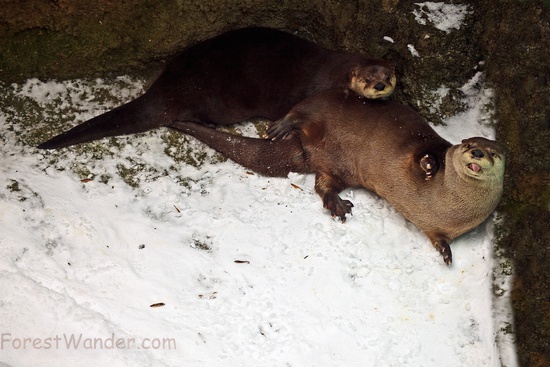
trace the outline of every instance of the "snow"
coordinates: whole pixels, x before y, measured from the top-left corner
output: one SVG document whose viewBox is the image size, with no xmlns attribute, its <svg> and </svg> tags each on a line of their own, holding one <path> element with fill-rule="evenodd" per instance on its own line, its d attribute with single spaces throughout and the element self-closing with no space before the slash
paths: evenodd
<svg viewBox="0 0 550 367">
<path fill-rule="evenodd" d="M 416 57 L 420 57 L 420 55 L 414 46 L 415 45 L 410 44 L 407 44 L 407 47 L 412 56 Z"/>
<path fill-rule="evenodd" d="M 437 29 L 449 33 L 454 29 L 460 29 L 461 26 L 466 16 L 472 12 L 467 4 L 448 4 L 441 2 L 423 2 L 414 4 L 419 7 L 412 12 L 415 17 L 415 21 L 420 24 L 426 25 L 428 20 Z"/>
<path fill-rule="evenodd" d="M 104 80 L 52 82 L 33 81 L 4 88 L 4 92 L 34 103 L 38 108 L 19 111 L 5 105 L 0 115 L 0 160 L 0 359 L 1 366 L 424 366 L 493 366 L 516 366 L 512 339 L 498 331 L 511 320 L 509 305 L 509 274 L 499 276 L 498 308 L 493 307 L 493 274 L 497 263 L 493 255 L 493 218 L 452 243 L 454 264 L 448 268 L 426 237 L 383 200 L 363 190 L 347 190 L 341 195 L 354 203 L 354 216 L 344 224 L 334 220 L 324 211 L 310 175 L 291 174 L 288 178 L 268 178 L 253 174 L 230 161 L 220 163 L 212 159 L 198 168 L 175 160 L 161 130 L 116 140 L 120 146 L 110 146 L 108 139 L 96 144 L 108 148 L 99 160 L 90 152 L 70 148 L 57 152 L 39 151 L 24 141 L 31 132 L 20 124 L 34 112 L 41 115 L 40 129 L 68 117 L 67 107 L 73 106 L 74 123 L 85 120 L 141 93 L 142 84 L 124 76 L 111 83 Z M 448 120 L 437 131 L 454 143 L 472 135 L 493 137 L 486 109 L 492 95 L 477 80 L 464 87 L 469 110 Z M 137 184 L 131 187 L 120 174 L 120 166 L 134 168 Z M 213 157 L 213 152 L 192 139 L 181 141 L 198 153 Z M 100 104 L 93 96 L 108 91 L 113 101 Z M 86 167 L 90 174 L 78 174 L 74 167 Z M 111 177 L 106 184 L 100 180 L 104 175 Z M 249 135 L 255 130 L 248 125 L 245 129 Z"/>
</svg>

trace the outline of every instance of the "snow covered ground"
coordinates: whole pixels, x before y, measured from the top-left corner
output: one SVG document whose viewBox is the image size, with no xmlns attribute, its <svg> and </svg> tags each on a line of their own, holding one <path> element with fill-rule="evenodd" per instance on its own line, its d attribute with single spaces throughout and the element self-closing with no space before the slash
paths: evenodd
<svg viewBox="0 0 550 367">
<path fill-rule="evenodd" d="M 279 179 L 260 177 L 229 161 L 219 163 L 212 151 L 192 139 L 181 138 L 180 145 L 207 162 L 197 167 L 174 159 L 176 149 L 166 137 L 178 135 L 164 130 L 52 152 L 32 148 L 40 141 L 32 133 L 58 126 L 46 136 L 108 109 L 141 93 L 142 84 L 125 77 L 108 82 L 90 81 L 43 82 L 36 80 L 3 88 L 0 139 L 0 366 L 478 366 L 516 366 L 511 337 L 498 331 L 510 323 L 507 288 L 511 276 L 503 276 L 493 252 L 492 219 L 453 243 L 454 264 L 448 268 L 426 237 L 384 201 L 363 190 L 346 190 L 342 195 L 354 202 L 354 216 L 343 225 L 329 217 L 313 188 L 313 176 L 295 174 Z M 475 80 L 464 88 L 470 109 L 447 120 L 437 131 L 454 143 L 473 135 L 493 137 L 485 107 L 492 95 Z M 93 96 L 107 93 L 109 102 L 99 103 Z M 494 300 L 494 281 L 503 296 Z M 250 135 L 252 126 L 243 128 Z"/>
</svg>

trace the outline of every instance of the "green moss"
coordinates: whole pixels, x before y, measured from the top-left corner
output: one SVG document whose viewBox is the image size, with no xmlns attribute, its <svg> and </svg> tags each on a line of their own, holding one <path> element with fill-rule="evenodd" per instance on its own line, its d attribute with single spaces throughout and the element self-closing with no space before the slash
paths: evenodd
<svg viewBox="0 0 550 367">
<path fill-rule="evenodd" d="M 127 159 L 131 165 L 117 164 L 117 172 L 126 184 L 133 188 L 138 188 L 141 182 L 140 176 L 146 171 L 151 172 L 154 170 L 149 169 L 145 164 L 136 162 L 132 159 Z"/>
<path fill-rule="evenodd" d="M 21 188 L 19 186 L 19 182 L 14 180 L 10 180 L 13 182 L 11 184 L 7 185 L 7 189 L 11 192 L 13 193 L 17 192 L 21 192 Z"/>
<path fill-rule="evenodd" d="M 507 325 L 503 327 L 499 330 L 505 334 L 514 334 L 513 327 L 514 326 L 510 323 L 506 322 L 505 325 Z"/>
<path fill-rule="evenodd" d="M 500 267 L 501 274 L 506 276 L 510 276 L 513 274 L 513 270 L 514 266 L 512 261 L 509 260 L 504 262 L 499 265 Z"/>
<path fill-rule="evenodd" d="M 227 158 L 218 153 L 210 154 L 208 153 L 209 149 L 203 146 L 197 146 L 190 143 L 195 140 L 193 138 L 174 131 L 169 131 L 161 136 L 166 145 L 164 151 L 166 155 L 174 159 L 175 163 L 186 164 L 198 168 L 202 167 L 206 162 L 217 163 L 223 162 L 227 160 Z"/>
<path fill-rule="evenodd" d="M 108 184 L 111 178 L 111 176 L 105 174 L 101 174 L 103 175 L 100 175 L 98 182 L 99 180 L 99 182 L 104 184 Z"/>
<path fill-rule="evenodd" d="M 93 172 L 90 169 L 86 164 L 80 163 L 76 163 L 71 167 L 71 171 L 81 180 L 89 178 L 94 176 Z"/>
<path fill-rule="evenodd" d="M 197 239 L 193 239 L 193 245 L 192 247 L 200 250 L 209 252 L 213 249 L 212 248 L 211 244 L 201 240 Z M 209 239 L 207 236 L 207 240 Z"/>
<path fill-rule="evenodd" d="M 6 186 L 7 190 L 20 202 L 24 202 L 30 199 L 36 199 L 40 200 L 38 193 L 30 189 L 27 185 L 23 184 L 16 180 L 10 179 L 11 183 Z"/>
<path fill-rule="evenodd" d="M 505 290 L 500 287 L 496 284 L 493 284 L 492 288 L 494 296 L 500 297 L 504 295 L 505 294 Z"/>
</svg>

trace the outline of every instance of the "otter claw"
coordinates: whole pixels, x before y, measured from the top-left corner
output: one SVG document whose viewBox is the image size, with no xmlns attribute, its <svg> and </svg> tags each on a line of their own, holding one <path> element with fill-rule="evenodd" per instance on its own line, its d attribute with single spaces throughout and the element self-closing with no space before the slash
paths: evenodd
<svg viewBox="0 0 550 367">
<path fill-rule="evenodd" d="M 425 180 L 430 180 L 437 171 L 438 167 L 436 159 L 432 156 L 428 154 L 426 154 L 421 158 L 420 163 L 420 165 L 423 170 L 425 173 Z"/>
<path fill-rule="evenodd" d="M 343 224 L 346 220 L 346 214 L 351 214 L 353 205 L 351 201 L 347 200 L 343 200 L 336 194 L 326 194 L 323 200 L 324 207 L 330 211 L 333 218 L 338 217 Z"/>
<path fill-rule="evenodd" d="M 285 120 L 279 120 L 274 122 L 270 125 L 266 131 L 265 138 L 272 140 L 277 140 L 286 138 L 291 132 L 292 128 L 289 123 Z"/>
<path fill-rule="evenodd" d="M 444 240 L 440 240 L 435 243 L 436 248 L 440 253 L 443 257 L 443 259 L 446 265 L 452 265 L 452 253 L 449 244 Z"/>
</svg>

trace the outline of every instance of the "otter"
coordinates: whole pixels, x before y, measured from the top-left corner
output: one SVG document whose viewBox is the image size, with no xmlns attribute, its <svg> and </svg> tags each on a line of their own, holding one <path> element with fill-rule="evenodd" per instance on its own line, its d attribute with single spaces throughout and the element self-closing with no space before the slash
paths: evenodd
<svg viewBox="0 0 550 367">
<path fill-rule="evenodd" d="M 173 58 L 150 88 L 140 97 L 113 110 L 91 119 L 39 145 L 39 149 L 57 149 L 106 137 L 138 133 L 169 125 L 175 119 L 220 125 L 237 123 L 249 119 L 262 117 L 273 121 L 281 118 L 296 104 L 307 96 L 324 89 L 335 88 L 349 89 L 367 98 L 375 99 L 388 97 L 394 90 L 396 79 L 393 66 L 383 60 L 374 59 L 360 54 L 330 50 L 309 41 L 285 32 L 269 28 L 253 27 L 230 31 L 208 40 L 195 44 Z"/>
<path fill-rule="evenodd" d="M 196 138 L 238 163 L 263 175 L 284 177 L 290 172 L 315 173 L 315 189 L 322 199 L 324 207 L 334 216 L 345 222 L 347 214 L 351 214 L 353 203 L 340 198 L 339 192 L 347 188 L 362 187 L 375 193 L 389 202 L 395 209 L 427 235 L 447 265 L 452 265 L 451 241 L 479 225 L 494 211 L 502 195 L 505 160 L 504 150 L 497 142 L 481 137 L 474 137 L 463 140 L 460 144 L 453 145 L 438 135 L 420 115 L 411 108 L 393 101 L 371 100 L 337 89 L 318 92 L 298 104 L 269 130 L 268 139 L 257 139 L 232 135 L 188 121 L 176 121 L 169 126 Z M 426 170 L 430 171 L 428 180 Z"/>
</svg>

